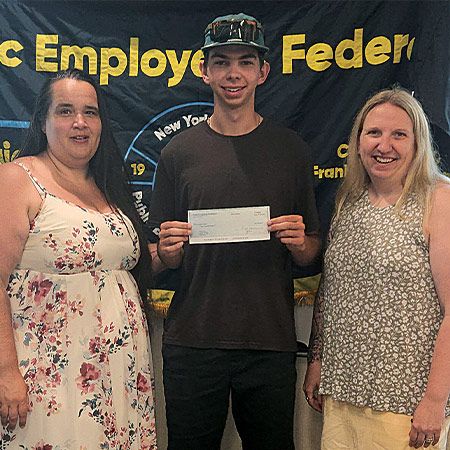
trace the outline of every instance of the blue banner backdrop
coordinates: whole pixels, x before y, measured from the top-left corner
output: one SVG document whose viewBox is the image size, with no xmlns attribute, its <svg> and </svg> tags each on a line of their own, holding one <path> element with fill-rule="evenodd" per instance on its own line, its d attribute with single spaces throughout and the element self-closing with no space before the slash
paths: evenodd
<svg viewBox="0 0 450 450">
<path fill-rule="evenodd" d="M 272 117 L 298 132 L 312 147 L 318 208 L 325 233 L 333 208 L 334 193 L 339 179 L 345 176 L 346 142 L 354 116 L 369 95 L 380 89 L 397 83 L 410 90 L 422 103 L 429 116 L 444 168 L 449 160 L 450 140 L 450 1 L 360 1 L 229 1 L 27 1 L 17 2 L 0 0 L 0 162 L 8 161 L 17 156 L 39 87 L 48 74 L 69 67 L 83 68 L 98 80 L 105 92 L 116 135 L 126 163 L 132 174 L 134 195 L 142 219 L 147 220 L 155 171 L 161 150 L 173 135 L 207 118 L 212 112 L 212 98 L 209 87 L 203 84 L 198 68 L 204 28 L 215 16 L 242 11 L 255 16 L 264 24 L 271 72 L 267 82 L 257 90 L 257 110 L 264 116 Z M 319 273 L 319 265 L 295 271 L 295 278 Z"/>
</svg>

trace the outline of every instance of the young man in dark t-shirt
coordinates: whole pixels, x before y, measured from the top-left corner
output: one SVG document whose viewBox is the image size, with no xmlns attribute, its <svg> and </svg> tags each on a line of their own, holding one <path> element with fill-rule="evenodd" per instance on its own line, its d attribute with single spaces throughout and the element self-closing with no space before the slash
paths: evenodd
<svg viewBox="0 0 450 450">
<path fill-rule="evenodd" d="M 296 375 L 295 366 L 296 341 L 293 314 L 293 289 L 291 275 L 291 260 L 300 265 L 310 264 L 320 249 L 319 227 L 313 189 L 312 172 L 307 146 L 295 133 L 268 119 L 263 119 L 254 109 L 256 87 L 266 81 L 270 65 L 263 59 L 266 52 L 262 27 L 256 19 L 241 13 L 217 18 L 205 30 L 204 60 L 200 66 L 204 82 L 211 87 L 214 97 L 214 112 L 210 119 L 174 137 L 162 152 L 151 202 L 150 224 L 158 233 L 158 254 L 165 267 L 181 269 L 181 284 L 175 294 L 168 312 L 163 339 L 164 383 L 170 450 L 219 450 L 227 414 L 230 394 L 235 422 L 245 450 L 293 450 L 293 419 Z M 231 209 L 231 215 L 249 207 L 269 207 L 271 219 L 267 221 L 267 240 L 239 239 L 239 242 L 189 244 L 193 231 L 188 219 L 188 211 Z"/>
</svg>

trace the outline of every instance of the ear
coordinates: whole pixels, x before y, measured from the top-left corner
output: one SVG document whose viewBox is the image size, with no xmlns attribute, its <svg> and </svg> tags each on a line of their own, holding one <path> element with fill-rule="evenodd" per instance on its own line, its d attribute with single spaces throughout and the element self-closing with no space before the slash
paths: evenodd
<svg viewBox="0 0 450 450">
<path fill-rule="evenodd" d="M 41 129 L 41 130 L 45 135 L 46 133 L 46 122 L 44 122 L 46 121 L 42 122 Z"/>
<path fill-rule="evenodd" d="M 199 66 L 201 74 L 202 74 L 202 78 L 204 82 L 204 83 L 209 85 L 209 77 L 207 71 L 207 65 L 206 65 L 204 60 L 200 60 Z"/>
<path fill-rule="evenodd" d="M 264 83 L 265 82 L 270 71 L 270 64 L 266 61 L 264 61 L 264 62 L 261 68 L 260 67 L 260 72 L 258 82 L 257 84 L 260 85 Z"/>
</svg>

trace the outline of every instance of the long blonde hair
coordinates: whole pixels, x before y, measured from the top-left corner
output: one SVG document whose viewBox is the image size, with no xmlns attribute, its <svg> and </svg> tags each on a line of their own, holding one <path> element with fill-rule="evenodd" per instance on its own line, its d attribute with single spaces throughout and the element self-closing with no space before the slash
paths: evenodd
<svg viewBox="0 0 450 450">
<path fill-rule="evenodd" d="M 430 132 L 429 123 L 421 105 L 410 93 L 403 89 L 398 87 L 391 89 L 385 89 L 372 96 L 361 109 L 356 118 L 350 135 L 347 162 L 347 173 L 337 191 L 335 203 L 335 218 L 338 218 L 343 206 L 347 202 L 355 202 L 367 188 L 370 180 L 358 154 L 359 141 L 365 120 L 369 112 L 377 106 L 388 103 L 403 109 L 408 115 L 412 121 L 415 140 L 415 154 L 405 180 L 402 193 L 397 202 L 395 208 L 396 213 L 401 217 L 401 210 L 407 198 L 413 193 L 417 195 L 420 203 L 424 209 L 424 216 L 426 221 L 429 216 L 434 188 L 438 182 L 450 183 L 448 179 L 442 174 L 435 160 L 435 152 Z"/>
</svg>

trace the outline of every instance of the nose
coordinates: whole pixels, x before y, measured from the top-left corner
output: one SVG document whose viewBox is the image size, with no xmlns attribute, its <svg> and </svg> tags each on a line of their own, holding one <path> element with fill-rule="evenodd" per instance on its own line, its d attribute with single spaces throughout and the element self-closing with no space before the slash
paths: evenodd
<svg viewBox="0 0 450 450">
<path fill-rule="evenodd" d="M 391 141 L 390 136 L 386 135 L 383 134 L 380 138 L 378 145 L 378 149 L 383 152 L 389 152 L 391 149 Z"/>
<path fill-rule="evenodd" d="M 239 79 L 241 78 L 241 74 L 239 70 L 239 66 L 237 62 L 232 62 L 229 66 L 229 68 L 227 74 L 227 78 L 230 79 Z"/>
<path fill-rule="evenodd" d="M 73 124 L 75 127 L 82 128 L 86 126 L 86 124 L 84 116 L 82 113 L 77 113 L 75 116 L 74 120 L 74 124 Z"/>
</svg>

